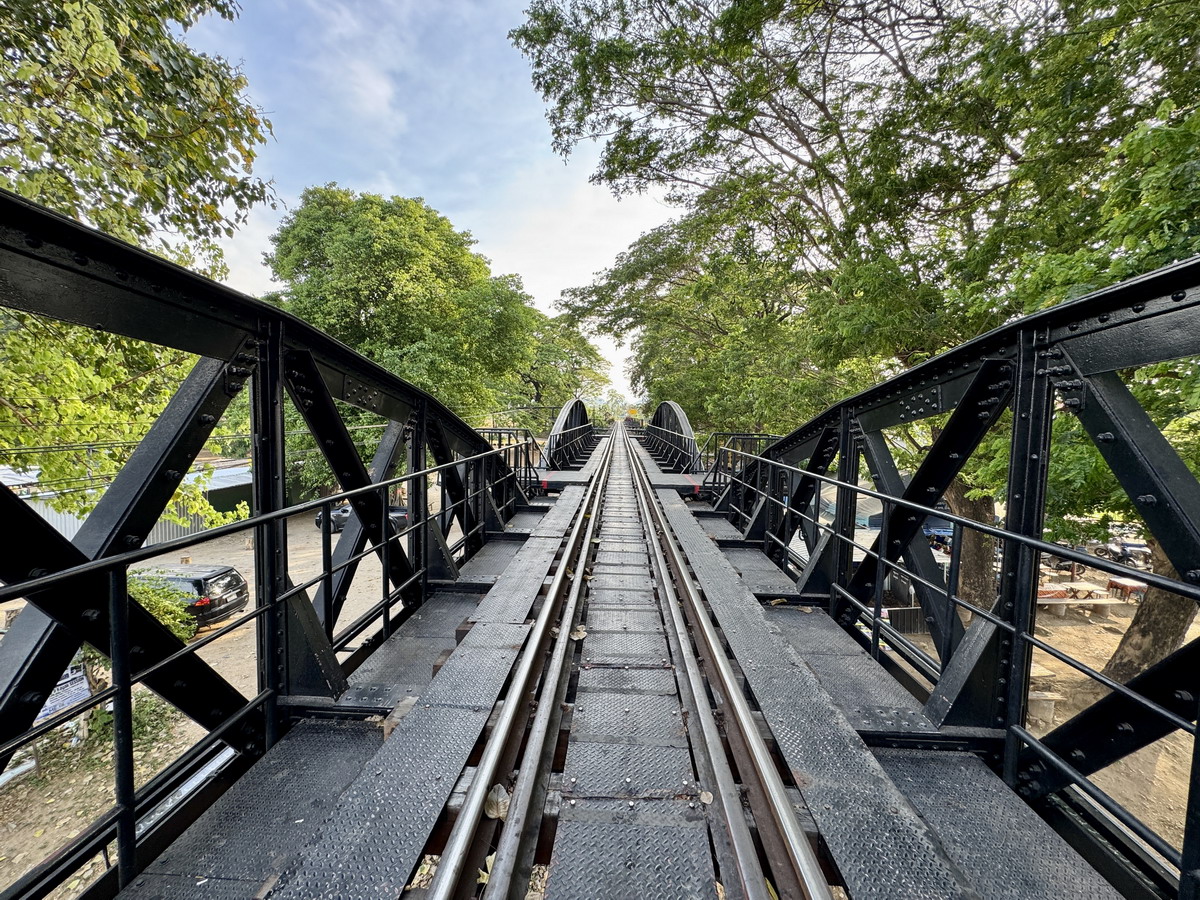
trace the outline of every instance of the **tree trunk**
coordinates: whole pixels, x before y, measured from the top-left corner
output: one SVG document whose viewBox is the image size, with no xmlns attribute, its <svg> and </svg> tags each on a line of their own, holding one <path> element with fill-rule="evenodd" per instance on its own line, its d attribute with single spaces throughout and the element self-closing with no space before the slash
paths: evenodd
<svg viewBox="0 0 1200 900">
<path fill-rule="evenodd" d="M 1150 587 L 1141 603 L 1114 653 L 1103 670 L 1103 674 L 1116 681 L 1124 683 L 1180 647 L 1196 614 L 1196 602 L 1166 591 Z M 1178 574 L 1156 540 L 1148 537 L 1153 573 L 1178 580 Z"/>
<path fill-rule="evenodd" d="M 997 595 L 995 571 L 995 539 L 991 536 L 972 529 L 963 528 L 959 580 L 957 595 L 962 599 L 985 610 L 991 610 L 995 603 Z M 989 496 L 970 500 L 966 495 L 970 487 L 956 476 L 946 491 L 943 498 L 954 514 L 989 526 L 995 522 L 995 500 Z"/>
</svg>

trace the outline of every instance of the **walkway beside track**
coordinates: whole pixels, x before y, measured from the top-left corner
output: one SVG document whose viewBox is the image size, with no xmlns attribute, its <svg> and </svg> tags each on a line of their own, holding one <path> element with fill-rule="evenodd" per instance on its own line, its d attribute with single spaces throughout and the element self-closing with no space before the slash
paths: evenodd
<svg viewBox="0 0 1200 900">
<path fill-rule="evenodd" d="M 477 556 L 454 583 L 444 585 L 352 674 L 350 689 L 334 703 L 301 721 L 120 895 L 131 898 L 398 898 L 427 854 L 440 854 L 481 756 L 507 704 L 533 705 L 513 696 L 512 679 L 531 651 L 536 623 L 558 585 L 586 577 L 560 733 L 545 805 L 530 822 L 540 827 L 536 861 L 548 866 L 547 898 L 710 898 L 761 896 L 734 883 L 731 830 L 713 802 L 712 755 L 728 753 L 746 806 L 737 809 L 767 849 L 781 838 L 763 817 L 741 738 L 722 744 L 702 740 L 684 663 L 698 655 L 711 678 L 713 663 L 674 627 L 673 599 L 684 587 L 658 581 L 654 542 L 664 537 L 680 550 L 704 615 L 710 617 L 783 779 L 788 799 L 831 877 L 853 897 L 1109 898 L 1118 894 L 975 756 L 939 732 L 912 697 L 821 609 L 763 602 L 796 599 L 784 574 L 703 504 L 690 501 L 618 427 L 552 501 L 520 510 L 493 543 L 506 551 Z M 641 515 L 634 466 L 643 469 L 670 533 L 661 537 Z M 502 823 L 490 821 L 466 871 L 480 869 Z M 587 547 L 579 540 L 581 516 L 598 516 L 597 540 Z M 732 729 L 730 710 L 713 689 L 718 719 Z M 782 862 L 767 851 L 753 865 L 768 873 Z M 592 500 L 605 460 L 609 460 L 604 495 Z M 519 759 L 515 743 L 504 759 Z"/>
</svg>

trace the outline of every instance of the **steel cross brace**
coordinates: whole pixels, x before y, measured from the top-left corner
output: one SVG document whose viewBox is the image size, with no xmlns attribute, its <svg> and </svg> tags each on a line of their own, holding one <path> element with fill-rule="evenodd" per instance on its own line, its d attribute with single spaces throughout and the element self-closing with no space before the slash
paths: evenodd
<svg viewBox="0 0 1200 900">
<path fill-rule="evenodd" d="M 440 470 L 441 480 L 454 508 L 454 518 L 457 518 L 466 540 L 467 555 L 473 555 L 484 543 L 483 531 L 477 528 L 477 518 L 468 498 L 467 480 L 461 470 L 463 465 L 454 465 Z M 434 420 L 427 422 L 426 439 L 428 447 L 434 458 L 435 464 L 441 466 L 454 462 L 453 455 L 441 424 Z"/>
<path fill-rule="evenodd" d="M 1174 732 L 1177 726 L 1123 694 L 1113 691 L 1057 727 L 1041 741 L 1083 775 L 1090 775 Z M 1126 687 L 1187 721 L 1196 721 L 1200 688 L 1200 639 L 1192 641 L 1130 680 Z M 1033 752 L 1027 749 L 1021 753 L 1021 794 L 1029 801 L 1055 792 L 1070 783 L 1066 777 L 1044 766 Z"/>
<path fill-rule="evenodd" d="M 941 647 L 948 630 L 952 649 L 957 647 L 964 635 L 962 620 L 944 599 L 922 582 L 914 582 L 913 586 L 936 646 Z M 879 492 L 893 496 L 901 496 L 904 490 L 903 481 L 881 431 L 864 433 L 864 449 L 871 475 Z M 906 565 L 922 579 L 936 585 L 944 585 L 944 580 L 928 542 L 918 530 L 919 536 L 910 541 L 902 552 Z"/>
<path fill-rule="evenodd" d="M 821 482 L 813 475 L 825 475 L 838 449 L 838 430 L 831 426 L 825 428 L 814 442 L 802 475 L 792 484 L 786 512 L 770 530 L 780 542 L 767 541 L 767 554 L 777 561 L 786 555 L 786 550 L 810 505 L 819 492 Z"/>
<path fill-rule="evenodd" d="M 983 362 L 959 404 L 901 496 L 906 501 L 930 507 L 941 497 L 1003 411 L 1012 392 L 1012 365 L 1009 361 L 988 359 Z M 889 562 L 895 562 L 920 533 L 925 516 L 902 506 L 892 510 L 887 522 L 888 546 L 880 550 L 877 540 L 872 544 L 870 558 L 881 552 Z M 848 590 L 861 601 L 866 602 L 875 579 L 875 565 L 859 566 L 851 579 Z"/>
<path fill-rule="evenodd" d="M 0 579 L 11 585 L 47 573 L 138 548 L 157 521 L 234 395 L 241 390 L 255 357 L 238 350 L 233 363 L 201 357 L 83 525 L 72 544 L 8 490 L 0 492 L 0 508 L 8 507 L 14 540 L 0 561 Z M 76 587 L 42 591 L 15 621 L 0 650 L 0 741 L 13 738 L 31 726 L 44 701 L 85 639 L 103 653 L 108 649 L 105 578 L 88 579 L 92 596 Z M 203 662 L 191 657 L 186 678 L 167 677 L 177 663 L 147 681 L 157 692 L 210 729 L 246 702 L 244 698 Z M 134 640 L 143 650 L 142 666 L 178 650 L 183 645 L 135 603 L 131 607 L 131 633 L 146 634 L 149 642 Z M 201 699 L 211 689 L 214 704 Z M 83 623 L 79 617 L 85 613 L 97 615 Z M 177 688 L 176 680 L 190 687 Z"/>
<path fill-rule="evenodd" d="M 1181 577 L 1193 583 L 1200 583 L 1200 484 L 1172 446 L 1116 373 L 1104 372 L 1083 378 L 1079 390 L 1082 395 L 1078 404 L 1071 407 L 1103 457 Z M 1057 385 L 1063 391 L 1064 382 Z"/>
<path fill-rule="evenodd" d="M 355 490 L 390 477 L 403 446 L 403 424 L 395 422 L 389 424 L 369 472 L 359 456 L 359 452 L 311 355 L 295 351 L 284 354 L 285 382 L 291 396 L 343 490 Z M 387 507 L 379 493 L 373 491 L 358 495 L 350 501 L 356 513 L 339 540 L 334 565 L 360 553 L 368 537 L 383 558 L 381 541 L 392 537 L 395 529 L 386 513 Z M 393 539 L 388 546 L 389 579 L 395 587 L 411 580 L 415 571 L 401 544 Z M 339 613 L 356 568 L 353 564 L 334 574 L 334 621 Z M 414 582 L 401 590 L 405 606 L 419 605 L 421 599 L 419 586 Z M 324 626 L 324 597 L 319 591 L 315 603 L 318 618 Z"/>
</svg>

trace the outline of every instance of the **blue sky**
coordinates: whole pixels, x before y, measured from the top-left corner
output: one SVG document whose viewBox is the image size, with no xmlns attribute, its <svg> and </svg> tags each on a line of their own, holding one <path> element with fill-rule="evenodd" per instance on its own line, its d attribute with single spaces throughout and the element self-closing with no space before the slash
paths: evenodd
<svg viewBox="0 0 1200 900">
<path fill-rule="evenodd" d="M 552 151 L 543 103 L 532 87 L 528 62 L 508 43 L 507 32 L 522 21 L 523 0 L 441 0 L 380 2 L 376 0 L 244 0 L 242 15 L 234 22 L 206 18 L 187 34 L 191 45 L 241 64 L 250 82 L 249 94 L 273 122 L 276 139 L 261 151 L 255 174 L 273 180 L 282 203 L 293 206 L 305 186 L 333 181 L 355 190 L 420 197 L 478 240 L 476 249 L 491 260 L 496 274 L 519 273 L 539 308 L 550 312 L 562 289 L 586 283 L 642 232 L 667 220 L 673 212 L 653 196 L 614 198 L 608 190 L 588 183 L 597 155 L 594 147 L 581 148 L 567 163 Z M 261 257 L 285 208 L 258 211 L 226 246 L 231 286 L 255 295 L 272 288 Z M 611 374 L 616 386 L 625 392 L 624 353 L 609 342 L 599 342 L 614 364 Z"/>
</svg>

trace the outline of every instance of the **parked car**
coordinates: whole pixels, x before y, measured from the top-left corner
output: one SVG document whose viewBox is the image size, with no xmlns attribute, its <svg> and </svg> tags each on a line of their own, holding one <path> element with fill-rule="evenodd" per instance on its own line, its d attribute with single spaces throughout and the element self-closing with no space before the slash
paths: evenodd
<svg viewBox="0 0 1200 900">
<path fill-rule="evenodd" d="M 343 530 L 353 514 L 353 508 L 349 503 L 333 507 L 330 518 L 332 531 L 337 534 Z M 408 508 L 403 506 L 389 506 L 389 517 L 394 528 L 398 530 L 409 525 Z M 318 510 L 314 522 L 319 530 L 322 526 L 324 510 Z"/>
<path fill-rule="evenodd" d="M 130 578 L 164 580 L 189 595 L 188 608 L 202 626 L 231 616 L 246 607 L 249 599 L 248 585 L 243 576 L 233 567 L 224 565 L 177 564 L 130 572 Z"/>
</svg>

